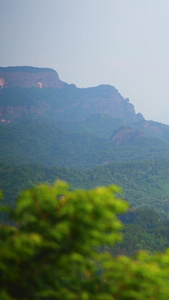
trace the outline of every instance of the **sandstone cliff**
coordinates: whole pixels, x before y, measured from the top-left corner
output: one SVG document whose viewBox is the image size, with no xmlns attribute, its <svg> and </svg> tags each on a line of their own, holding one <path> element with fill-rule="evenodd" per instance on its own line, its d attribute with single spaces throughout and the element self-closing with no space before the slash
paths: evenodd
<svg viewBox="0 0 169 300">
<path fill-rule="evenodd" d="M 24 67 L 10 67 L 4 68 L 0 67 L 0 123 L 10 123 L 15 120 L 24 119 L 48 117 L 56 120 L 60 122 L 65 121 L 83 121 L 94 114 L 101 114 L 108 115 L 114 118 L 129 122 L 134 122 L 144 120 L 143 115 L 135 113 L 134 106 L 129 101 L 129 99 L 124 99 L 114 87 L 109 85 L 102 85 L 90 88 L 78 88 L 74 85 L 69 85 L 61 81 L 56 71 L 46 68 Z"/>
<path fill-rule="evenodd" d="M 38 68 L 30 67 L 24 66 L 26 67 L 0 67 L 0 89 L 15 87 L 26 88 L 36 87 L 41 88 L 46 88 L 51 87 L 58 88 L 62 88 L 64 87 L 64 83 L 60 80 L 56 71 L 52 69 L 46 68 Z"/>
</svg>

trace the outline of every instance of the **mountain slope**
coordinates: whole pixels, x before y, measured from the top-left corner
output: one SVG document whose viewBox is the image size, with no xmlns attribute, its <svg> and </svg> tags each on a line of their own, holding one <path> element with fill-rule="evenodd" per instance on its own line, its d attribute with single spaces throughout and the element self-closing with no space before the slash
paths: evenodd
<svg viewBox="0 0 169 300">
<path fill-rule="evenodd" d="M 28 163 L 39 163 L 40 165 L 51 166 L 70 167 L 76 169 L 85 169 L 114 162 L 119 162 L 157 159 L 155 160 L 164 160 L 169 158 L 169 144 L 156 138 L 148 137 L 145 135 L 138 135 L 136 131 L 136 136 L 132 142 L 130 134 L 127 135 L 125 127 L 123 130 L 123 141 L 121 134 L 116 133 L 113 139 L 108 138 L 98 137 L 88 132 L 78 133 L 71 133 L 59 128 L 56 124 L 45 121 L 31 120 L 33 121 L 28 120 L 6 125 L 1 125 L 0 130 L 0 139 L 2 142 L 0 148 L 0 161 L 2 162 L 19 164 Z M 132 128 L 132 133 L 135 133 Z"/>
<path fill-rule="evenodd" d="M 125 199 L 130 203 L 132 207 L 145 209 L 146 208 L 155 209 L 161 217 L 168 218 L 169 212 L 169 160 L 165 161 L 151 161 L 116 163 L 112 163 L 108 165 L 87 170 L 73 170 L 68 168 L 50 167 L 46 167 L 35 164 L 23 165 L 17 166 L 13 164 L 0 163 L 0 185 L 4 192 L 6 202 L 13 205 L 18 192 L 32 186 L 36 183 L 47 182 L 53 182 L 57 179 L 67 180 L 74 188 L 79 188 L 90 189 L 97 186 L 115 184 L 119 185 L 123 188 Z"/>
<path fill-rule="evenodd" d="M 0 124 L 6 124 L 27 119 L 44 119 L 56 123 L 58 127 L 63 128 L 67 131 L 72 132 L 88 132 L 101 137 L 110 137 L 116 130 L 122 126 L 127 126 L 131 127 L 135 130 L 139 129 L 149 136 L 155 137 L 169 142 L 169 126 L 156 122 L 144 120 L 143 115 L 135 113 L 134 106 L 129 101 L 129 99 L 124 99 L 114 87 L 109 85 L 101 85 L 97 87 L 85 88 L 77 88 L 74 84 L 69 85 L 61 81 L 56 71 L 47 68 L 21 67 L 10 67 L 6 68 L 0 68 Z"/>
</svg>

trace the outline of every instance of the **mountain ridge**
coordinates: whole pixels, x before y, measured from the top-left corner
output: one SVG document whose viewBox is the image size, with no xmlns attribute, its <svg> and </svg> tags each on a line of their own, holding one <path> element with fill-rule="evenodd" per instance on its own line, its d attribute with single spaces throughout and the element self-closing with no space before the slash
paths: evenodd
<svg viewBox="0 0 169 300">
<path fill-rule="evenodd" d="M 100 85 L 96 87 L 82 88 L 78 88 L 73 84 L 70 85 L 60 80 L 58 74 L 55 70 L 47 68 L 23 67 L 10 67 L 4 68 L 0 67 L 0 123 L 10 123 L 17 119 L 45 117 L 50 114 L 54 117 L 61 120 L 84 120 L 94 113 L 99 113 L 107 114 L 113 117 L 125 120 L 125 121 L 134 122 L 144 120 L 143 115 L 135 113 L 134 106 L 133 104 L 129 103 L 129 99 L 124 99 L 115 87 L 108 85 Z"/>
<path fill-rule="evenodd" d="M 114 86 L 103 84 L 96 87 L 78 88 L 73 84 L 67 84 L 60 80 L 58 74 L 55 70 L 48 68 L 40 68 L 23 66 L 21 67 L 14 67 L 0 68 L 0 76 L 4 74 L 10 83 L 0 87 L 0 124 L 6 124 L 28 120 L 38 120 L 42 122 L 52 123 L 59 128 L 69 133 L 85 135 L 90 134 L 90 142 L 93 136 L 103 138 L 105 144 L 105 139 L 109 138 L 114 141 L 114 145 L 122 147 L 128 147 L 133 146 L 135 149 L 141 145 L 146 147 L 147 144 L 150 149 L 151 142 L 154 146 L 156 141 L 159 146 L 161 139 L 161 148 L 169 147 L 169 126 L 157 122 L 145 120 L 141 113 L 136 114 L 134 106 L 128 99 L 123 97 Z M 50 77 L 47 76 L 50 72 Z M 38 84 L 39 82 L 43 85 Z"/>
<path fill-rule="evenodd" d="M 34 85 L 35 79 L 40 80 L 39 74 L 44 75 L 49 73 L 53 76 L 59 78 L 58 74 L 53 70 L 41 68 L 27 67 L 9 67 L 6 73 L 13 78 L 22 78 L 24 85 L 20 86 L 15 85 L 16 81 L 12 81 L 13 86 L 7 84 L 0 88 L 0 138 L 1 142 L 0 153 L 2 189 L 5 185 L 5 198 L 13 204 L 14 200 L 12 195 L 14 190 L 17 192 L 22 189 L 42 180 L 49 181 L 59 178 L 70 181 L 74 185 L 82 188 L 84 184 L 89 188 L 96 185 L 119 184 L 124 190 L 127 199 L 134 207 L 155 207 L 157 210 L 160 205 L 161 215 L 167 216 L 169 211 L 168 186 L 168 178 L 167 174 L 169 167 L 169 126 L 157 122 L 145 120 L 141 114 L 136 114 L 133 104 L 122 96 L 115 87 L 106 84 L 87 88 L 79 88 L 72 84 L 63 83 L 61 87 L 42 85 Z M 24 82 L 25 78 L 23 74 L 29 77 L 29 83 L 34 82 L 30 87 Z M 29 168 L 23 166 L 29 164 L 33 167 Z M 159 202 L 161 198 L 164 204 Z M 24 182 L 23 176 L 27 177 Z M 2 67 L 0 71 L 5 72 Z"/>
</svg>

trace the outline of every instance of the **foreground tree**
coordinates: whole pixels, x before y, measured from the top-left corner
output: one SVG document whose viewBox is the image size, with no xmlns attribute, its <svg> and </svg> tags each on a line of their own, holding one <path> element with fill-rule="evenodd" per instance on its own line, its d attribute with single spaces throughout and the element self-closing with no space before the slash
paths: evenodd
<svg viewBox="0 0 169 300">
<path fill-rule="evenodd" d="M 70 191 L 69 186 L 63 182 L 58 182 L 52 186 L 42 185 L 26 191 L 19 197 L 15 211 L 8 208 L 16 226 L 0 225 L 0 299 L 7 300 L 21 299 L 26 300 L 52 300 L 56 299 L 67 300 L 78 300 L 147 299 L 169 299 L 169 252 L 152 256 L 145 252 L 140 253 L 134 260 L 124 256 L 114 257 L 105 251 L 117 241 L 121 239 L 121 231 L 122 225 L 116 215 L 127 210 L 128 204 L 117 196 L 122 191 L 115 186 L 97 188 L 89 191 L 83 190 Z M 1 207 L 2 211 L 7 208 Z"/>
</svg>

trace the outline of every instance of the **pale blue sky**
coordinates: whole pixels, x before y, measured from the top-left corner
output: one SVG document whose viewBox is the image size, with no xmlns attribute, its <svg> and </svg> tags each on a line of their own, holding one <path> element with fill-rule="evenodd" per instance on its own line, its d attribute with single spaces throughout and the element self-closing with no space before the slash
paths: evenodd
<svg viewBox="0 0 169 300">
<path fill-rule="evenodd" d="M 51 67 L 59 73 L 60 79 L 68 83 L 74 83 L 79 87 L 87 87 L 102 84 L 111 84 L 117 88 L 124 98 L 130 98 L 130 102 L 134 104 L 136 112 L 141 112 L 146 119 L 152 119 L 169 124 L 169 0 L 0 0 L 0 66 L 6 66 L 27 65 L 41 67 Z"/>
</svg>

